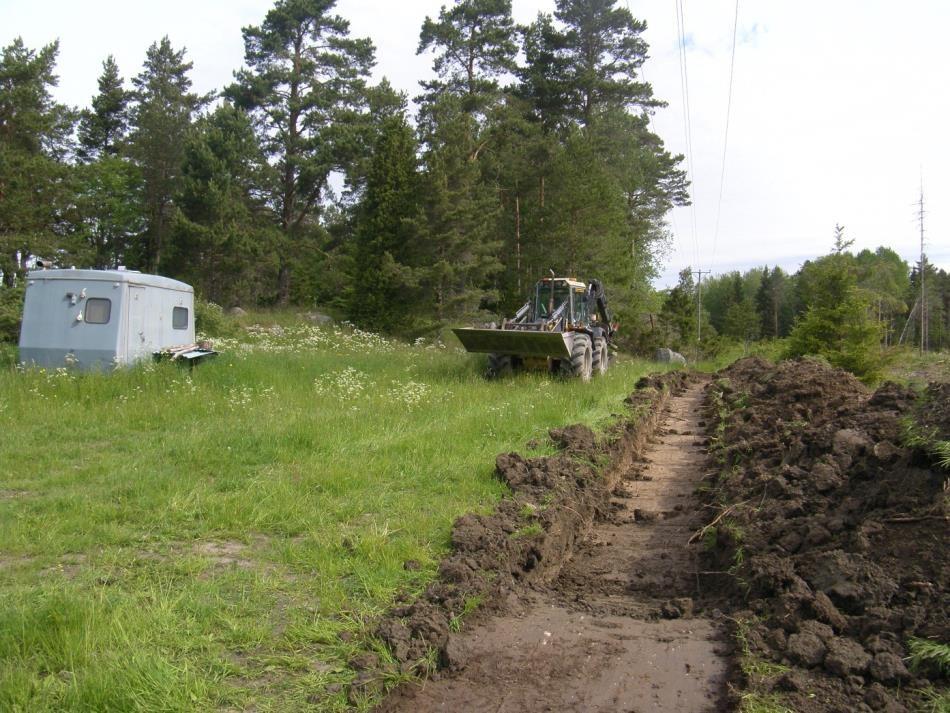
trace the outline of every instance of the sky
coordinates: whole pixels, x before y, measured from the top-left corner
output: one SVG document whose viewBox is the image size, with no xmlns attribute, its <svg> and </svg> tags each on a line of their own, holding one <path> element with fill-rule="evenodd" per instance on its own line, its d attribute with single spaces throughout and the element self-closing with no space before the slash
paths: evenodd
<svg viewBox="0 0 950 713">
<path fill-rule="evenodd" d="M 651 48 L 642 74 L 668 106 L 655 111 L 651 125 L 673 153 L 686 155 L 694 205 L 675 209 L 669 217 L 671 242 L 657 286 L 669 286 L 684 267 L 721 273 L 768 264 L 790 270 L 830 250 L 836 224 L 843 225 L 856 250 L 887 245 L 909 262 L 917 260 L 920 244 L 917 202 L 923 185 L 925 249 L 932 263 L 950 270 L 950 97 L 943 70 L 946 27 L 950 25 L 950 3 L 940 0 L 901 2 L 874 0 L 739 0 L 728 141 L 725 134 L 736 0 L 682 0 L 687 93 L 683 86 L 675 0 L 618 0 L 647 25 L 644 37 Z M 187 47 L 195 89 L 205 93 L 225 86 L 244 59 L 240 27 L 261 23 L 272 0 L 165 0 L 161 3 L 120 0 L 0 0 L 0 46 L 19 36 L 33 49 L 59 39 L 57 100 L 75 106 L 89 105 L 105 56 L 113 53 L 126 80 L 140 71 L 147 46 L 167 34 L 175 47 Z M 353 36 L 370 37 L 377 47 L 375 78 L 385 77 L 411 97 L 418 93 L 418 82 L 431 76 L 431 56 L 415 54 L 423 18 L 439 14 L 440 0 L 338 0 L 335 12 L 350 21 Z M 515 21 L 528 23 L 540 12 L 553 12 L 555 0 L 512 0 Z"/>
</svg>

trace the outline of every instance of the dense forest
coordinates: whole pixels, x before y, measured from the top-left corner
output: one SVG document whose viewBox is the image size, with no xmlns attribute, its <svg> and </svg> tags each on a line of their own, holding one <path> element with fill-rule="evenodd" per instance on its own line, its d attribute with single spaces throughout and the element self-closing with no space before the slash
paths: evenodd
<svg viewBox="0 0 950 713">
<path fill-rule="evenodd" d="M 834 364 L 871 378 L 879 374 L 888 346 L 921 346 L 920 264 L 909 266 L 897 253 L 886 247 L 851 253 L 852 240 L 846 237 L 843 225 L 834 228 L 832 249 L 827 255 L 805 262 L 797 272 L 790 275 L 777 266 L 756 268 L 743 273 L 735 271 L 704 280 L 701 286 L 695 284 L 691 268 L 682 270 L 678 284 L 666 293 L 652 335 L 655 343 L 666 343 L 688 352 L 712 354 L 728 343 L 785 339 L 784 355 L 822 354 Z M 928 326 L 925 346 L 932 350 L 950 349 L 950 274 L 925 262 L 924 317 Z"/>
<path fill-rule="evenodd" d="M 679 155 L 671 155 L 651 129 L 650 113 L 663 104 L 639 72 L 649 50 L 642 36 L 646 25 L 615 0 L 556 0 L 556 10 L 523 27 L 513 21 L 510 0 L 457 0 L 421 25 L 417 52 L 432 57 L 435 80 L 424 82 L 412 103 L 385 80 L 373 85 L 374 47 L 371 39 L 352 37 L 346 20 L 333 14 L 333 0 L 279 0 L 258 25 L 243 28 L 245 57 L 231 84 L 205 96 L 193 92 L 187 53 L 166 36 L 145 49 L 143 65 L 129 79 L 108 55 L 89 106 L 81 110 L 55 102 L 57 43 L 30 49 L 19 39 L 1 50 L 0 87 L 0 335 L 15 339 L 23 274 L 40 258 L 60 266 L 137 268 L 193 283 L 200 297 L 224 306 L 318 305 L 365 328 L 416 337 L 453 322 L 494 318 L 519 306 L 531 284 L 548 270 L 603 279 L 628 343 L 645 351 L 662 344 L 686 351 L 713 351 L 724 341 L 791 337 L 801 351 L 813 348 L 795 327 L 810 320 L 813 332 L 861 323 L 848 339 L 886 345 L 917 340 L 915 295 L 918 273 L 887 248 L 852 255 L 840 229 L 831 254 L 807 263 L 793 276 L 776 267 L 716 276 L 698 288 L 688 267 L 677 286 L 661 294 L 650 288 L 669 238 L 664 218 L 673 206 L 689 204 L 688 183 Z M 926 267 L 931 348 L 950 347 L 950 280 L 945 272 Z"/>
<path fill-rule="evenodd" d="M 648 113 L 662 104 L 637 72 L 645 58 L 644 25 L 613 0 L 559 0 L 556 11 L 525 27 L 513 23 L 510 0 L 461 0 L 424 19 L 417 52 L 431 55 L 437 79 L 423 83 L 412 116 L 407 96 L 368 80 L 375 56 L 371 39 L 351 37 L 346 20 L 331 14 L 333 1 L 279 0 L 258 26 L 244 27 L 245 62 L 230 85 L 204 97 L 193 92 L 189 57 L 166 36 L 148 47 L 141 69 L 127 82 L 112 56 L 104 58 L 98 92 L 82 111 L 55 102 L 57 42 L 35 50 L 18 41 L 3 49 L 0 64 L 0 267 L 6 287 L 15 286 L 36 256 L 57 264 L 106 268 L 120 265 L 186 280 L 202 297 L 223 305 L 324 304 L 367 328 L 410 333 L 519 306 L 529 285 L 548 269 L 603 278 L 619 305 L 639 303 L 647 293 L 666 237 L 663 218 L 672 205 L 688 203 L 686 174 L 649 127 Z"/>
</svg>

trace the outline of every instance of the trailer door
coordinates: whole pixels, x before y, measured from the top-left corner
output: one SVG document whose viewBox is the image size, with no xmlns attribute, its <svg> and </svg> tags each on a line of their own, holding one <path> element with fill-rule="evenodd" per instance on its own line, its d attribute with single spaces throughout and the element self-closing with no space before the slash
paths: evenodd
<svg viewBox="0 0 950 713">
<path fill-rule="evenodd" d="M 130 364 L 147 353 L 148 347 L 146 336 L 146 315 L 147 311 L 146 296 L 146 288 L 141 286 L 129 285 L 129 316 L 128 349 L 127 359 Z"/>
</svg>

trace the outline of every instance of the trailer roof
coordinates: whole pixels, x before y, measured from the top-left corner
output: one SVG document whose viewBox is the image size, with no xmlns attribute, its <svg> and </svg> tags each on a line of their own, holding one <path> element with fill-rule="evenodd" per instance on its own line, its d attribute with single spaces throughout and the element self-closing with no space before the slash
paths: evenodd
<svg viewBox="0 0 950 713">
<path fill-rule="evenodd" d="M 62 269 L 31 270 L 26 277 L 29 281 L 41 280 L 99 281 L 130 284 L 155 287 L 193 293 L 193 288 L 186 283 L 166 277 L 127 270 Z"/>
</svg>

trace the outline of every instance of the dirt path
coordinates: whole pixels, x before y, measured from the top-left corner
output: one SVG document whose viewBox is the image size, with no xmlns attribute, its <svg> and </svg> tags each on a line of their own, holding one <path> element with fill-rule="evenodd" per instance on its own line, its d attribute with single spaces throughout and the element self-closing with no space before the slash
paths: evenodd
<svg viewBox="0 0 950 713">
<path fill-rule="evenodd" d="M 702 385 L 696 384 L 671 399 L 664 419 L 643 461 L 627 472 L 614 492 L 610 513 L 598 521 L 571 561 L 547 587 L 533 589 L 511 597 L 506 612 L 451 638 L 447 651 L 448 667 L 436 680 L 396 691 L 378 710 L 390 712 L 463 711 L 717 711 L 724 696 L 727 662 L 719 653 L 721 633 L 716 622 L 692 614 L 697 578 L 696 552 L 686 543 L 697 525 L 694 490 L 699 481 L 704 457 L 699 426 Z"/>
</svg>

